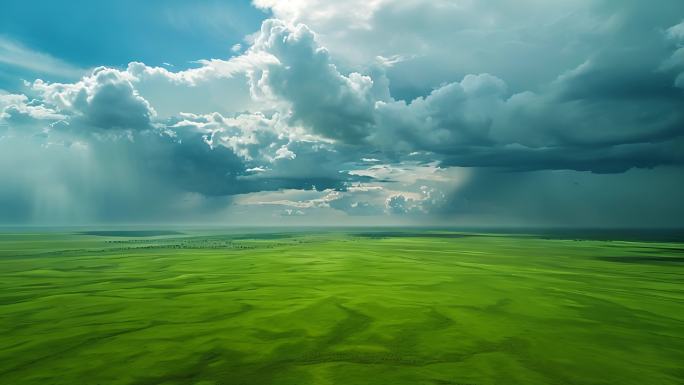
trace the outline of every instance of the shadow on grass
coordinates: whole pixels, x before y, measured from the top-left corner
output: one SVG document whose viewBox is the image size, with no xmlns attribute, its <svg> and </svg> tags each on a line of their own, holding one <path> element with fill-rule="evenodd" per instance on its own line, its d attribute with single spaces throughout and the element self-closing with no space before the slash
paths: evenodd
<svg viewBox="0 0 684 385">
<path fill-rule="evenodd" d="M 385 232 L 380 231 L 376 232 L 372 232 L 354 233 L 350 235 L 363 238 L 371 238 L 375 239 L 382 238 L 461 238 L 479 236 L 483 236 L 478 234 L 470 234 L 448 233 L 415 232 L 404 232 L 400 231 L 392 232 Z"/>
<path fill-rule="evenodd" d="M 617 256 L 613 257 L 599 257 L 598 259 L 605 261 L 614 262 L 624 263 L 647 264 L 684 264 L 684 257 L 678 256 Z"/>
<path fill-rule="evenodd" d="M 155 236 L 178 235 L 183 235 L 183 233 L 175 231 L 159 230 L 116 230 L 112 231 L 88 231 L 78 233 L 84 235 L 98 236 L 113 237 L 150 237 Z"/>
</svg>

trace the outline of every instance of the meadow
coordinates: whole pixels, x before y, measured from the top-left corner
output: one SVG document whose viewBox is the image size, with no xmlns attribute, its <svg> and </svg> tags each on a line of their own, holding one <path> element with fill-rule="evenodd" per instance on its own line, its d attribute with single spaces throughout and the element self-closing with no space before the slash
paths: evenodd
<svg viewBox="0 0 684 385">
<path fill-rule="evenodd" d="M 549 235 L 464 233 L 442 230 L 391 229 L 379 231 L 349 229 L 336 231 L 280 231 L 244 233 L 213 231 L 120 231 L 8 232 L 0 234 L 0 384 L 17 385 L 187 385 L 278 384 L 461 385 L 684 384 L 684 241 L 668 239 L 639 240 L 631 236 L 553 236 Z"/>
</svg>

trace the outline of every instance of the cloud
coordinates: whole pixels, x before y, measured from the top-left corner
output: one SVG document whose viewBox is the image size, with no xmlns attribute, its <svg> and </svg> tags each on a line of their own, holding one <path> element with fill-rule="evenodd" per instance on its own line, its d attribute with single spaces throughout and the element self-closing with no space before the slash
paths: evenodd
<svg viewBox="0 0 684 385">
<path fill-rule="evenodd" d="M 106 130 L 143 130 L 151 128 L 151 122 L 156 113 L 147 100 L 140 96 L 127 73 L 109 68 L 99 67 L 80 81 L 72 84 L 56 83 L 47 83 L 37 79 L 33 84 L 32 89 L 40 94 L 43 100 L 56 106 L 60 111 L 70 114 L 74 122 L 85 127 Z"/>
<path fill-rule="evenodd" d="M 6 65 L 18 68 L 40 75 L 53 75 L 65 78 L 77 78 L 84 74 L 85 70 L 77 67 L 45 53 L 35 51 L 5 36 L 0 36 L 0 64 Z"/>
<path fill-rule="evenodd" d="M 302 24 L 290 25 L 277 20 L 267 20 L 249 51 L 267 53 L 275 58 L 270 64 L 257 71 L 250 79 L 259 94 L 281 102 L 279 111 L 293 123 L 302 125 L 313 133 L 340 143 L 369 146 L 396 157 L 403 153 L 426 152 L 446 165 L 498 167 L 528 169 L 571 169 L 601 172 L 621 172 L 632 167 L 652 167 L 661 164 L 678 164 L 682 159 L 667 148 L 677 148 L 684 116 L 676 106 L 681 105 L 683 95 L 674 87 L 671 76 L 657 71 L 658 59 L 630 61 L 622 51 L 606 50 L 583 61 L 575 68 L 561 72 L 539 91 L 510 92 L 504 79 L 486 73 L 465 75 L 460 81 L 445 84 L 408 102 L 380 96 L 389 93 L 377 89 L 391 85 L 376 68 L 372 72 L 382 81 L 375 82 L 373 76 L 354 73 L 342 74 L 314 33 Z M 624 27 L 619 23 L 612 28 L 618 32 Z M 617 66 L 618 61 L 631 64 Z M 610 29 L 600 33 L 616 33 Z"/>
<path fill-rule="evenodd" d="M 684 20 L 682 22 L 667 29 L 666 36 L 670 42 L 674 43 L 674 47 L 675 49 L 671 56 L 662 64 L 661 68 L 667 72 L 671 72 L 673 71 L 678 74 L 674 82 L 677 87 L 684 89 Z"/>
<path fill-rule="evenodd" d="M 468 183 L 458 190 L 447 195 L 447 201 L 436 214 L 435 222 L 444 222 L 457 226 L 579 227 L 617 227 L 621 228 L 670 227 L 682 226 L 680 219 L 684 212 L 684 206 L 679 201 L 678 194 L 684 186 L 683 167 L 658 167 L 653 169 L 633 169 L 623 173 L 601 174 L 574 171 L 548 170 L 525 172 L 506 172 L 490 169 L 480 169 L 472 173 Z"/>
<path fill-rule="evenodd" d="M 410 214 L 420 210 L 420 207 L 414 199 L 407 198 L 403 195 L 394 195 L 387 199 L 386 204 L 387 211 L 392 214 Z"/>
<path fill-rule="evenodd" d="M 637 188 L 639 178 L 667 186 L 666 178 L 676 176 L 684 163 L 684 135 L 682 42 L 681 2 L 665 1 L 661 7 L 647 7 L 636 1 L 615 3 L 599 0 L 545 3 L 530 0 L 514 6 L 506 2 L 393 1 L 385 0 L 346 3 L 308 0 L 285 2 L 258 0 L 255 5 L 272 10 L 275 18 L 267 20 L 230 58 L 198 60 L 193 68 L 177 71 L 133 61 L 126 68 L 99 67 L 75 81 L 52 82 L 38 79 L 28 84 L 24 95 L 0 93 L 0 176 L 12 186 L 0 192 L 0 206 L 15 202 L 8 221 L 102 220 L 107 221 L 183 218 L 220 220 L 229 213 L 268 215 L 316 218 L 370 218 L 390 214 L 393 221 L 447 220 L 479 212 L 506 215 L 513 224 L 529 210 L 538 222 L 543 222 L 543 209 L 565 201 L 544 198 L 548 194 L 571 200 L 557 185 L 572 192 L 572 186 L 560 181 L 564 176 L 606 189 L 608 179 L 625 188 Z M 525 192 L 541 203 L 522 203 Z M 598 190 L 588 188 L 579 195 L 587 199 Z M 607 210 L 606 217 L 623 218 L 616 210 Z M 655 195 L 677 204 L 666 192 Z M 636 204 L 633 196 L 620 202 Z M 31 172 L 16 171 L 29 164 Z M 650 17 L 639 23 L 641 13 Z M 594 203 L 606 204 L 605 196 Z"/>
<path fill-rule="evenodd" d="M 345 142 L 358 142 L 366 136 L 373 119 L 371 90 L 372 84 L 371 78 L 354 72 L 346 76 L 341 74 L 332 62 L 326 49 L 317 44 L 315 35 L 309 28 L 302 24 L 291 27 L 276 19 L 265 20 L 250 50 L 250 54 L 265 52 L 278 59 L 251 75 L 253 87 L 263 96 L 282 99 L 291 105 L 291 118 L 294 123 L 300 123 L 311 128 L 314 133 Z"/>
<path fill-rule="evenodd" d="M 523 0 L 515 3 L 499 0 L 485 2 L 437 0 L 433 1 L 409 0 L 345 1 L 305 0 L 284 2 L 261 0 L 255 4 L 273 11 L 274 16 L 291 24 L 304 23 L 317 32 L 321 41 L 339 61 L 356 70 L 365 67 L 377 56 L 391 57 L 397 55 L 413 58 L 394 67 L 389 75 L 393 78 L 393 88 L 410 100 L 445 82 L 452 82 L 470 73 L 490 73 L 507 81 L 515 91 L 530 89 L 534 91 L 563 72 L 582 63 L 590 55 L 601 49 L 633 46 L 642 49 L 656 49 L 659 32 L 681 21 L 684 4 L 675 0 L 661 2 L 659 8 L 642 1 L 630 0 L 619 3 L 603 0 L 541 2 L 534 0 Z"/>
<path fill-rule="evenodd" d="M 407 194 L 398 194 L 389 196 L 385 203 L 386 210 L 389 214 L 400 215 L 418 215 L 435 214 L 434 209 L 441 210 L 446 203 L 446 194 L 439 190 L 425 186 L 420 186 L 419 193 Z"/>
<path fill-rule="evenodd" d="M 494 112 L 503 105 L 506 87 L 503 81 L 489 74 L 467 75 L 461 82 L 448 84 L 433 91 L 427 97 L 419 97 L 408 103 L 397 101 L 385 103 L 381 102 L 377 105 L 378 125 L 375 141 L 383 143 L 395 143 L 399 140 L 403 141 L 402 146 L 408 150 L 425 150 L 440 152 L 440 148 L 445 149 L 461 144 L 484 144 L 490 141 L 489 134 Z"/>
<path fill-rule="evenodd" d="M 0 110 L 7 114 L 6 118 L 11 119 L 17 116 L 23 116 L 27 118 L 38 120 L 56 120 L 65 119 L 64 115 L 57 113 L 54 109 L 47 107 L 38 101 L 33 100 L 29 100 L 27 96 L 22 94 L 0 94 Z"/>
<path fill-rule="evenodd" d="M 672 40 L 674 40 L 684 44 L 684 21 L 683 21 L 678 24 L 674 25 L 667 29 L 666 33 L 668 38 Z"/>
<path fill-rule="evenodd" d="M 180 113 L 172 118 L 160 119 L 149 102 L 138 93 L 135 85 L 140 81 L 131 72 L 99 67 L 77 83 L 49 83 L 38 80 L 31 85 L 37 99 L 30 100 L 26 95 L 0 94 L 1 119 L 16 136 L 0 139 L 0 149 L 13 161 L 3 163 L 0 174 L 14 187 L 1 196 L 3 202 L 17 200 L 18 211 L 7 217 L 11 222 L 100 220 L 109 221 L 156 219 L 178 216 L 210 218 L 235 195 L 285 189 L 317 190 L 342 189 L 348 181 L 369 179 L 339 171 L 340 159 L 357 156 L 338 153 L 331 143 L 310 141 L 310 135 L 301 129 L 291 129 L 278 113 L 267 116 L 260 112 L 239 114 L 230 118 L 217 113 L 207 114 Z M 22 174 L 6 168 L 15 163 L 31 164 L 34 172 Z M 43 203 L 60 198 L 59 210 L 42 211 Z M 35 199 L 26 191 L 33 191 L 38 186 L 46 193 Z M 169 205 L 174 205 L 176 209 L 164 211 Z M 309 166 L 313 163 L 320 165 L 315 170 Z M 50 126 L 41 131 L 41 125 Z"/>
</svg>

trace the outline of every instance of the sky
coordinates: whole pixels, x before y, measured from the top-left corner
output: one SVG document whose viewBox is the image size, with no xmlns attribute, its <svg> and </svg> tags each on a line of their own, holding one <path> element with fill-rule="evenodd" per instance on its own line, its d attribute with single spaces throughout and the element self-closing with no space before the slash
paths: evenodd
<svg viewBox="0 0 684 385">
<path fill-rule="evenodd" d="M 258 225 L 390 225 L 530 227 L 684 227 L 684 1 L 606 0 L 511 1 L 440 0 L 142 1 L 123 0 L 114 2 L 6 0 L 0 6 L 0 225 L 105 225 L 150 224 L 253 226 Z"/>
</svg>

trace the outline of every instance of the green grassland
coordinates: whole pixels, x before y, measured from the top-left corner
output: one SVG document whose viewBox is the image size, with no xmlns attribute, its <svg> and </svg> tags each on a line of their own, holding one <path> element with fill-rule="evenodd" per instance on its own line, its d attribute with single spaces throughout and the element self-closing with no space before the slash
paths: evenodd
<svg viewBox="0 0 684 385">
<path fill-rule="evenodd" d="M 586 240 L 544 236 L 458 233 L 443 231 L 366 231 L 347 231 L 237 234 L 213 232 L 98 231 L 78 233 L 0 233 L 0 384 L 130 385 L 330 384 L 415 385 L 612 384 L 656 385 L 684 383 L 684 246 L 683 242 L 620 240 Z"/>
</svg>

